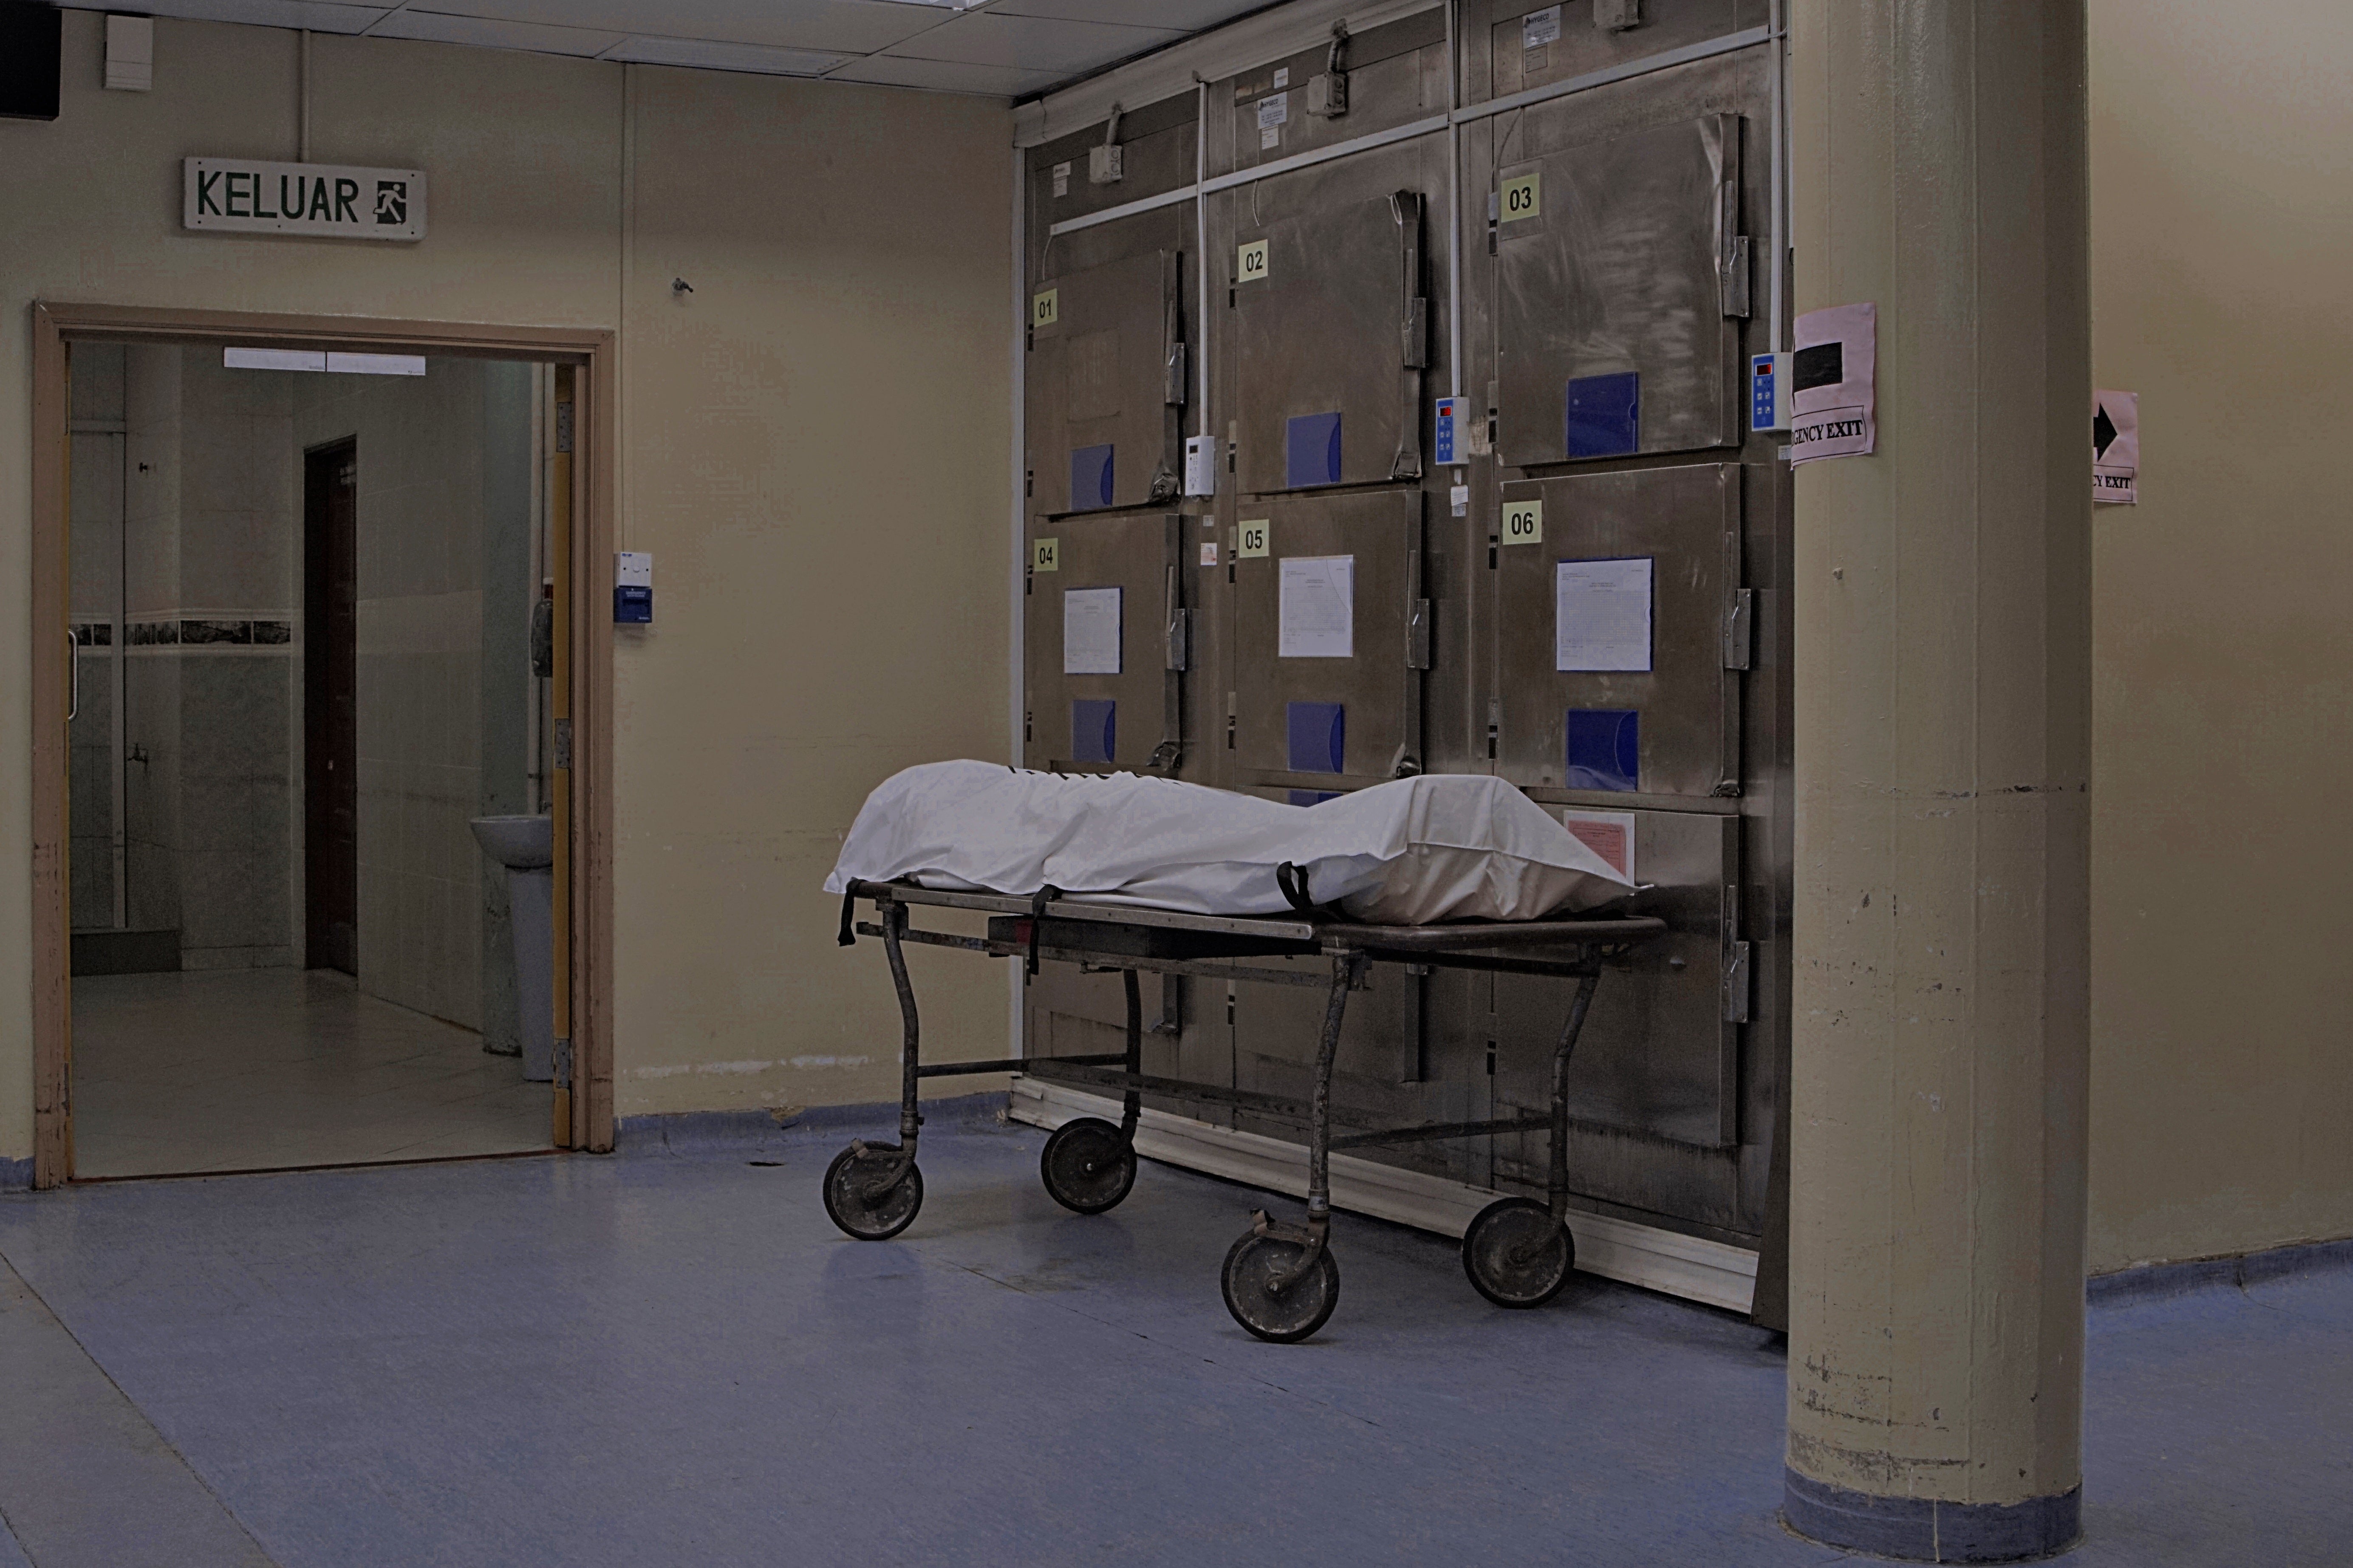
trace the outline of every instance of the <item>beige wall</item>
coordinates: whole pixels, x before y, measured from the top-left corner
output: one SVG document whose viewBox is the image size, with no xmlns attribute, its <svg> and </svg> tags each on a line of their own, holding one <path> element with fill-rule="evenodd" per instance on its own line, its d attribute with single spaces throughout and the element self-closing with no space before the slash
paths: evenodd
<svg viewBox="0 0 2353 1568">
<path fill-rule="evenodd" d="M 2346 879 L 2353 865 L 2353 816 L 2335 796 L 2353 759 L 2353 531 L 2341 475 L 2353 372 L 2353 184 L 2345 175 L 2353 150 L 2353 9 L 2338 0 L 2289 0 L 2254 11 L 2184 0 L 2092 0 L 2092 161 L 2095 384 L 2140 394 L 2144 461 L 2137 508 L 2100 508 L 2095 517 L 2095 698 L 2091 1264 L 2094 1271 L 2353 1233 L 2353 1023 L 2348 1023 Z"/>
<path fill-rule="evenodd" d="M 877 1100 L 891 1093 L 897 1015 L 872 951 L 837 952 L 818 881 L 864 789 L 892 767 L 928 757 L 1005 754 L 1009 119 L 996 102 L 886 89 L 661 70 L 404 42 L 316 37 L 315 159 L 426 168 L 433 177 L 429 237 L 415 247 L 182 233 L 178 160 L 191 154 L 294 155 L 296 37 L 289 31 L 159 21 L 154 92 L 100 92 L 100 18 L 68 13 L 63 117 L 0 130 L 0 582 L 26 581 L 29 303 L 36 299 L 618 328 L 622 344 L 621 544 L 656 552 L 659 626 L 620 639 L 617 713 L 617 1110 Z M 0 1160 L 30 1152 L 27 654 L 0 642 L 0 864 L 18 895 L 0 900 Z M 941 1048 L 1000 1055 L 1006 1004 L 994 965 L 927 964 L 922 976 Z M 673 302 L 673 275 L 696 288 Z"/>
</svg>

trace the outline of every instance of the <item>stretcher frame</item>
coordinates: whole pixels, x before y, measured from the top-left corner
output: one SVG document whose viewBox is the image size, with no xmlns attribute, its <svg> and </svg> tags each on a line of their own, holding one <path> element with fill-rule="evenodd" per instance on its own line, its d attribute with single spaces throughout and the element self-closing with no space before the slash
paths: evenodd
<svg viewBox="0 0 2353 1568">
<path fill-rule="evenodd" d="M 1644 917 L 1387 926 L 1353 923 L 1315 910 L 1287 918 L 1202 915 L 1072 899 L 1050 889 L 1034 897 L 928 889 L 909 883 L 856 880 L 844 892 L 840 942 L 871 936 L 882 942 L 902 1017 L 901 1136 L 895 1147 L 854 1141 L 828 1172 L 828 1211 L 850 1236 L 880 1240 L 910 1224 L 920 1205 L 918 1088 L 924 1079 L 1012 1072 L 1122 1097 L 1117 1154 L 1126 1168 L 1099 1206 L 1082 1206 L 1057 1188 L 1052 1142 L 1041 1165 L 1050 1194 L 1081 1212 L 1102 1212 L 1124 1197 L 1134 1169 L 1134 1139 L 1145 1093 L 1181 1096 L 1305 1127 L 1309 1170 L 1303 1223 L 1292 1226 L 1261 1210 L 1227 1260 L 1226 1301 L 1239 1321 L 1263 1339 L 1303 1340 L 1327 1319 L 1338 1289 L 1329 1246 L 1331 1151 L 1541 1131 L 1549 1135 L 1546 1227 L 1530 1199 L 1504 1198 L 1488 1206 L 1463 1238 L 1466 1270 L 1483 1295 L 1504 1306 L 1535 1306 L 1556 1292 L 1574 1259 L 1567 1227 L 1567 1068 L 1607 962 L 1665 932 L 1663 921 Z M 1577 980 L 1555 1050 L 1549 1113 L 1382 1128 L 1332 1103 L 1331 1084 L 1348 997 L 1378 963 Z M 1089 972 L 1122 973 L 1126 1008 L 1124 1053 L 923 1064 L 918 1009 L 903 952 L 910 942 L 1022 961 L 1034 974 L 1041 962 L 1071 963 Z M 1142 1072 L 1142 973 L 1325 989 L 1326 1001 L 1309 1100 Z M 916 906 L 991 915 L 985 937 L 916 928 L 909 916 Z M 1482 1226 L 1503 1215 L 1503 1238 L 1481 1247 Z M 1236 1302 L 1237 1265 L 1249 1252 L 1257 1267 L 1242 1268 L 1245 1303 Z M 1322 972 L 1264 961 L 1321 958 Z M 860 900 L 873 902 L 874 922 L 853 919 Z M 1109 1123 L 1092 1123 L 1099 1154 Z M 1320 1278 L 1322 1289 L 1297 1289 Z"/>
</svg>

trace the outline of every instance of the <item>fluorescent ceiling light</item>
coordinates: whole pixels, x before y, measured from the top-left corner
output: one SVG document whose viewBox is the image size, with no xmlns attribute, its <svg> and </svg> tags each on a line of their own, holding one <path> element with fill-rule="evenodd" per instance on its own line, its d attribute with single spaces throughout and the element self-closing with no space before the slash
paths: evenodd
<svg viewBox="0 0 2353 1568">
<path fill-rule="evenodd" d="M 330 373 L 422 377 L 427 374 L 427 359 L 423 356 L 331 352 L 325 355 L 324 369 Z"/>
<path fill-rule="evenodd" d="M 229 347 L 223 350 L 225 368 L 276 371 L 324 372 L 328 356 L 322 351 L 307 351 Z"/>
<path fill-rule="evenodd" d="M 228 347 L 223 350 L 224 367 L 234 369 L 409 376 L 423 376 L 427 373 L 425 356 L 357 353 Z"/>
</svg>

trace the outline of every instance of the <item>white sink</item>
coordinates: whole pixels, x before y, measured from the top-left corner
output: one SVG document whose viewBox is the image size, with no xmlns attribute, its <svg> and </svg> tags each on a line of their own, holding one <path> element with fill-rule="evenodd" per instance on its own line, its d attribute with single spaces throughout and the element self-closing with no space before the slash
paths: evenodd
<svg viewBox="0 0 2353 1568">
<path fill-rule="evenodd" d="M 470 827 L 483 850 L 504 867 L 515 869 L 534 869 L 552 866 L 553 854 L 552 817 L 544 815 L 490 816 L 470 819 Z"/>
</svg>

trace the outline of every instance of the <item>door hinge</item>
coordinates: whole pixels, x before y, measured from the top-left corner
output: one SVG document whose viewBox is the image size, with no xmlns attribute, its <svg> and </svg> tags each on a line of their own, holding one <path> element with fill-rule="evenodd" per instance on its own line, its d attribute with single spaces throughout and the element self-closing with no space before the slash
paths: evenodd
<svg viewBox="0 0 2353 1568">
<path fill-rule="evenodd" d="M 574 1058 L 573 1042 L 569 1037 L 559 1037 L 554 1042 L 553 1065 L 553 1081 L 554 1087 L 568 1089 L 572 1085 L 574 1078 Z"/>
<path fill-rule="evenodd" d="M 570 401 L 559 401 L 555 405 L 556 421 L 555 449 L 558 453 L 572 453 L 575 448 L 574 424 L 575 404 Z"/>
<path fill-rule="evenodd" d="M 1184 673 L 1190 669 L 1192 616 L 1194 612 L 1188 608 L 1177 608 L 1171 613 L 1166 634 L 1166 670 Z"/>
<path fill-rule="evenodd" d="M 1502 718 L 1501 700 L 1490 699 L 1487 729 L 1486 753 L 1488 760 L 1493 761 L 1497 758 Z"/>
<path fill-rule="evenodd" d="M 1725 944 L 1723 977 L 1723 1021 L 1735 1024 L 1747 1024 L 1750 1015 L 1749 995 L 1751 988 L 1749 973 L 1751 944 L 1746 941 L 1736 941 Z"/>
<path fill-rule="evenodd" d="M 1411 370 L 1427 369 L 1429 363 L 1429 300 L 1419 296 L 1409 300 L 1402 322 L 1402 368 Z"/>
<path fill-rule="evenodd" d="M 1407 646 L 1407 667 L 1413 669 L 1427 670 L 1431 668 L 1431 601 L 1426 598 L 1413 600 L 1409 621 Z"/>
<path fill-rule="evenodd" d="M 1186 404 L 1187 384 L 1187 349 L 1183 341 L 1170 343 L 1166 363 L 1166 383 L 1165 392 L 1165 405 L 1182 408 Z"/>
<path fill-rule="evenodd" d="M 1753 617 L 1754 590 L 1744 588 L 1735 591 L 1725 612 L 1723 649 L 1723 668 L 1746 671 L 1752 668 L 1754 639 Z"/>
<path fill-rule="evenodd" d="M 1722 973 L 1722 1017 L 1725 1023 L 1746 1024 L 1750 1017 L 1750 975 L 1751 942 L 1737 938 L 1741 924 L 1741 886 L 1736 883 L 1725 883 L 1722 890 L 1720 928 L 1724 940 Z"/>
<path fill-rule="evenodd" d="M 573 765 L 574 744 L 573 740 L 573 721 L 567 718 L 558 718 L 554 722 L 554 753 L 553 767 L 568 771 Z"/>
<path fill-rule="evenodd" d="M 1726 318 L 1747 319 L 1751 314 L 1751 240 L 1747 236 L 1735 236 L 1728 240 L 1725 253 L 1720 263 L 1722 313 Z"/>
</svg>

